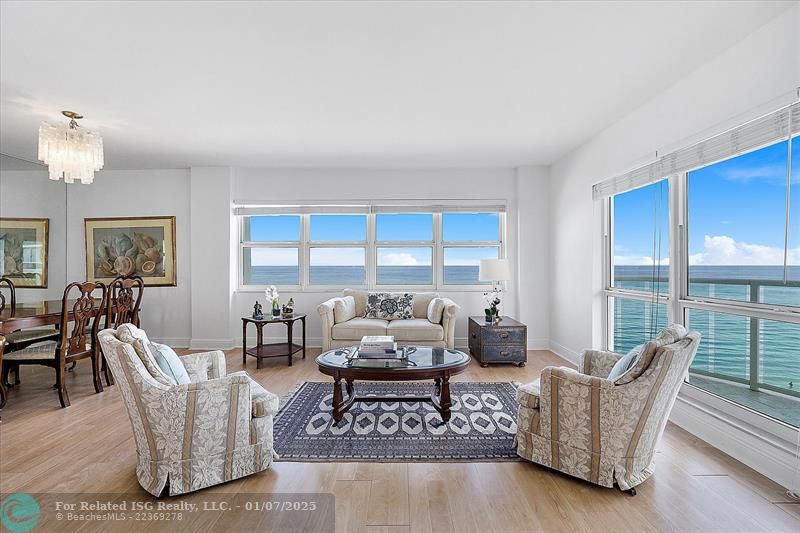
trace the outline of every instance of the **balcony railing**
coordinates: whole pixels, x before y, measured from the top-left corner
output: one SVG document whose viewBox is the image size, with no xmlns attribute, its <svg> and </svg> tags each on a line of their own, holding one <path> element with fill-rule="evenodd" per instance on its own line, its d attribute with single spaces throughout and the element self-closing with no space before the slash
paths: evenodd
<svg viewBox="0 0 800 533">
<path fill-rule="evenodd" d="M 748 320 L 747 330 L 748 356 L 747 372 L 741 377 L 692 366 L 689 370 L 693 373 L 745 385 L 754 391 L 765 389 L 800 398 L 800 379 L 787 378 L 787 386 L 781 386 L 774 383 L 765 383 L 762 377 L 762 352 L 764 341 L 762 334 L 762 319 L 748 316 L 746 312 L 742 314 L 742 307 L 755 304 L 761 307 L 788 308 L 796 308 L 800 313 L 800 281 L 758 280 L 727 278 L 690 277 L 690 292 L 685 307 L 692 310 L 692 301 L 708 301 L 723 302 L 731 305 L 731 310 L 707 311 L 709 313 L 734 316 L 738 314 Z M 615 279 L 615 286 L 621 289 L 630 289 L 650 291 L 655 283 L 668 288 L 668 281 L 666 277 L 653 278 L 649 276 L 616 274 Z M 717 332 L 713 321 L 709 321 L 705 334 L 707 343 L 713 339 L 717 347 L 727 342 L 723 337 L 731 332 Z M 790 355 L 778 354 L 783 359 L 782 364 L 788 364 L 795 374 L 800 373 L 800 349 Z M 792 342 L 790 337 L 800 338 L 800 325 L 793 322 L 785 322 L 777 319 L 768 321 L 785 324 L 792 329 L 797 328 L 783 341 Z M 728 288 L 738 286 L 742 287 L 741 293 L 722 290 L 716 290 L 717 286 Z M 764 294 L 764 288 L 774 288 L 773 294 Z M 738 304 L 742 305 L 737 312 L 733 308 Z M 736 340 L 730 340 L 734 343 L 741 342 Z"/>
</svg>

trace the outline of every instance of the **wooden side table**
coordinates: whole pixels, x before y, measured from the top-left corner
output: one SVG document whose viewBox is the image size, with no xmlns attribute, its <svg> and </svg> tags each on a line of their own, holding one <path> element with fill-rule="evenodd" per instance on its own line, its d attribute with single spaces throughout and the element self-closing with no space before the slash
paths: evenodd
<svg viewBox="0 0 800 533">
<path fill-rule="evenodd" d="M 306 314 L 295 314 L 290 317 L 279 317 L 273 318 L 269 317 L 259 320 L 249 317 L 242 317 L 243 327 L 243 337 L 242 341 L 243 355 L 243 364 L 246 365 L 248 355 L 255 357 L 257 361 L 257 368 L 261 368 L 262 359 L 278 357 L 288 357 L 288 366 L 292 366 L 293 354 L 302 351 L 302 358 L 305 359 L 306 353 Z M 263 344 L 263 328 L 265 324 L 279 323 L 287 325 L 287 342 Z M 255 347 L 248 349 L 246 345 L 247 325 L 252 322 L 256 327 L 257 333 L 257 342 Z M 302 345 L 293 343 L 293 325 L 298 320 L 302 322 L 303 329 L 302 334 Z"/>
<path fill-rule="evenodd" d="M 470 316 L 468 325 L 469 333 L 469 348 L 472 355 L 479 360 L 482 367 L 486 367 L 490 363 L 513 363 L 521 367 L 525 366 L 527 359 L 527 329 L 525 325 L 509 317 L 505 317 L 498 323 L 486 323 L 484 316 Z"/>
</svg>

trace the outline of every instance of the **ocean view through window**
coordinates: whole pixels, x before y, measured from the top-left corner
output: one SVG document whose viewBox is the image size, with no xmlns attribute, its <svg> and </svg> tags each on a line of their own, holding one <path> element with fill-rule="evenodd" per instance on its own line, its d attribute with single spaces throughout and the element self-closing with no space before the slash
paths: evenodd
<svg viewBox="0 0 800 533">
<path fill-rule="evenodd" d="M 285 214 L 286 208 L 281 208 L 282 213 L 240 216 L 240 287 L 244 289 L 275 285 L 284 290 L 296 290 L 355 286 L 397 289 L 412 287 L 431 289 L 446 285 L 458 288 L 481 290 L 484 284 L 478 278 L 480 259 L 501 257 L 504 252 L 503 243 L 505 212 L 420 212 L 422 208 L 416 205 L 413 212 L 335 213 L 329 209 L 318 214 L 305 207 L 306 214 Z"/>
<path fill-rule="evenodd" d="M 800 141 L 785 139 L 630 190 L 612 194 L 606 204 L 608 215 L 606 294 L 607 302 L 607 348 L 622 353 L 645 341 L 669 322 L 680 322 L 703 336 L 690 370 L 689 384 L 795 426 L 800 426 Z M 671 197 L 678 203 L 664 208 Z"/>
</svg>

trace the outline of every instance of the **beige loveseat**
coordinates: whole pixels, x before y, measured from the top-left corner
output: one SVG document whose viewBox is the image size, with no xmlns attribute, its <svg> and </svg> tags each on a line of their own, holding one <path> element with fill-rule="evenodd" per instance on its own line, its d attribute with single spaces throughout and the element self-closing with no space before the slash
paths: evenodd
<svg viewBox="0 0 800 533">
<path fill-rule="evenodd" d="M 373 318 L 365 318 L 369 291 L 345 289 L 342 296 L 331 299 L 319 305 L 318 310 L 321 318 L 322 336 L 322 349 L 326 350 L 358 344 L 363 336 L 372 335 L 392 335 L 397 343 L 403 345 L 415 344 L 439 347 L 454 348 L 455 321 L 459 306 L 449 298 L 442 298 L 444 306 L 440 323 L 432 323 L 427 317 L 428 307 L 432 299 L 440 297 L 435 292 L 408 293 L 414 295 L 413 306 L 413 319 L 389 320 Z M 348 313 L 343 301 L 346 297 L 352 297 L 355 303 L 355 309 Z"/>
</svg>

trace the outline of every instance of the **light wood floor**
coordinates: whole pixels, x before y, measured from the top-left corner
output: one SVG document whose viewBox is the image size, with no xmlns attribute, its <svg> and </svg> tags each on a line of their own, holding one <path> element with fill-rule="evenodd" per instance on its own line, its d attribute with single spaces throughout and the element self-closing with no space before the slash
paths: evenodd
<svg viewBox="0 0 800 533">
<path fill-rule="evenodd" d="M 276 463 L 271 470 L 200 492 L 205 497 L 214 492 L 333 493 L 336 499 L 336 530 L 344 532 L 385 533 L 419 532 L 612 531 L 800 531 L 800 504 L 790 503 L 783 488 L 670 423 L 659 448 L 656 473 L 631 497 L 615 489 L 600 488 L 529 463 L 437 463 L 427 464 L 313 463 Z M 0 492 L 137 493 L 149 497 L 139 487 L 134 473 L 135 453 L 131 428 L 117 387 L 109 387 L 101 394 L 93 394 L 88 362 L 84 361 L 67 379 L 72 406 L 61 410 L 53 388 L 53 373 L 46 368 L 23 368 L 21 385 L 11 390 L 0 424 Z M 294 388 L 298 382 L 329 379 L 318 373 L 313 358 L 319 351 L 309 350 L 309 357 L 288 368 L 284 359 L 268 361 L 260 371 L 249 359 L 246 370 L 268 389 L 280 395 Z M 530 352 L 527 368 L 471 366 L 457 381 L 531 381 L 545 365 L 565 363 L 550 352 Z M 242 369 L 240 350 L 227 352 L 229 371 Z M 153 524 L 143 529 L 160 530 L 162 526 Z"/>
</svg>

